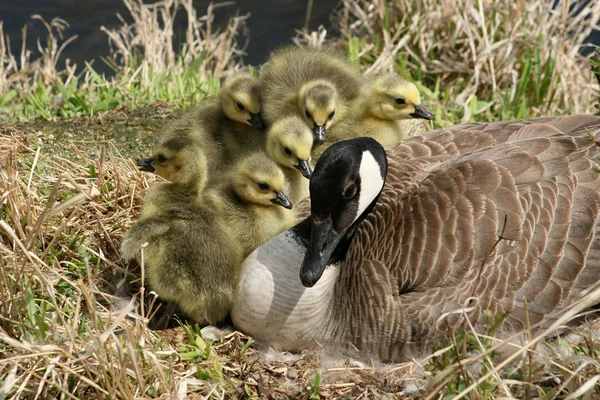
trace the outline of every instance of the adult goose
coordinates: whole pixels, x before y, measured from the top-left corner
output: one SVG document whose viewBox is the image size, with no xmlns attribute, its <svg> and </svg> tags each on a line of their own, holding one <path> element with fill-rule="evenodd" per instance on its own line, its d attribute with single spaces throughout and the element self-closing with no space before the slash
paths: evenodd
<svg viewBox="0 0 600 400">
<path fill-rule="evenodd" d="M 402 361 L 426 349 L 429 342 L 443 335 L 445 329 L 458 321 L 443 316 L 466 305 L 475 307 L 467 315 L 479 330 L 485 327 L 484 309 L 498 315 L 510 311 L 501 329 L 520 329 L 526 325 L 526 306 L 530 323 L 546 326 L 581 292 L 600 281 L 600 237 L 597 230 L 600 202 L 599 148 L 592 138 L 600 135 L 600 119 L 589 114 L 484 124 L 467 124 L 429 132 L 384 150 L 374 139 L 365 137 L 339 142 L 325 151 L 317 163 L 310 183 L 311 215 L 302 222 L 260 246 L 244 261 L 231 319 L 240 330 L 287 351 L 330 344 L 354 349 L 384 361 Z"/>
</svg>

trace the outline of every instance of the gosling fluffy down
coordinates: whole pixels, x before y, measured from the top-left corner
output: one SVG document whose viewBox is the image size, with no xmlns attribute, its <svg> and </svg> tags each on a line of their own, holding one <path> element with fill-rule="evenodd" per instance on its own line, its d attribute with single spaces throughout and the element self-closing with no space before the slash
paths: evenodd
<svg viewBox="0 0 600 400">
<path fill-rule="evenodd" d="M 220 105 L 221 112 L 214 122 L 208 119 L 202 122 L 208 126 L 212 136 L 217 142 L 221 143 L 225 152 L 225 158 L 230 161 L 239 159 L 256 151 L 264 149 L 265 143 L 265 127 L 260 114 L 261 108 L 259 80 L 248 73 L 239 72 L 225 80 L 221 88 Z"/>
<path fill-rule="evenodd" d="M 290 186 L 290 199 L 294 205 L 309 197 L 309 179 L 312 173 L 310 165 L 311 155 L 311 151 L 313 144 L 313 138 L 312 134 L 304 122 L 298 116 L 293 116 L 287 118 L 281 119 L 271 126 L 267 133 L 267 143 L 266 147 L 269 157 L 282 167 L 286 178 Z"/>
<path fill-rule="evenodd" d="M 313 157 L 315 163 L 324 150 L 334 143 L 344 140 L 364 136 L 372 137 L 385 147 L 390 146 L 413 135 L 419 129 L 413 129 L 416 120 L 425 121 L 431 120 L 434 115 L 422 105 L 418 88 L 411 82 L 394 73 L 385 73 L 372 77 L 365 77 L 360 94 L 352 103 L 347 118 L 329 130 L 325 145 L 314 148 Z"/>
<path fill-rule="evenodd" d="M 219 197 L 223 199 L 222 207 L 220 211 L 231 229 L 237 241 L 243 248 L 244 257 L 264 242 L 294 225 L 297 221 L 294 213 L 293 206 L 286 193 L 289 187 L 285 179 L 284 171 L 262 151 L 246 157 L 238 162 L 224 179 L 225 183 L 220 189 L 221 193 Z"/>
<path fill-rule="evenodd" d="M 221 94 L 218 98 L 207 100 L 185 112 L 181 117 L 174 121 L 160 139 L 157 148 L 160 148 L 161 144 L 173 138 L 188 138 L 194 141 L 203 151 L 207 157 L 208 174 L 211 175 L 222 162 L 236 159 L 244 155 L 264 148 L 265 142 L 264 126 L 260 114 L 260 93 L 258 79 L 247 73 L 239 72 L 225 80 L 221 89 Z M 157 149 L 155 149 L 153 157 L 142 160 L 137 164 L 142 171 L 154 172 L 153 163 L 157 156 Z M 165 179 L 171 180 L 166 176 L 156 173 Z"/>
<path fill-rule="evenodd" d="M 294 116 L 301 118 L 314 133 L 315 144 L 323 144 L 328 129 L 344 117 L 350 102 L 358 96 L 361 82 L 358 73 L 345 57 L 334 49 L 329 47 L 318 48 L 289 46 L 279 49 L 272 54 L 267 65 L 261 70 L 260 77 L 263 116 L 268 125 L 274 124 L 279 118 Z"/>
<path fill-rule="evenodd" d="M 222 320 L 227 314 L 232 305 L 234 288 L 237 278 L 238 268 L 242 260 L 242 250 L 231 230 L 217 211 L 218 207 L 203 194 L 206 181 L 206 158 L 197 146 L 188 138 L 175 138 L 162 145 L 172 151 L 171 157 L 163 162 L 164 169 L 170 171 L 169 162 L 178 162 L 185 174 L 170 174 L 171 182 L 157 185 L 146 195 L 139 220 L 126 235 L 122 243 L 121 250 L 124 259 L 140 258 L 142 245 L 147 244 L 143 251 L 143 259 L 149 286 L 163 299 L 176 304 L 180 310 L 198 322 L 214 324 Z"/>
</svg>

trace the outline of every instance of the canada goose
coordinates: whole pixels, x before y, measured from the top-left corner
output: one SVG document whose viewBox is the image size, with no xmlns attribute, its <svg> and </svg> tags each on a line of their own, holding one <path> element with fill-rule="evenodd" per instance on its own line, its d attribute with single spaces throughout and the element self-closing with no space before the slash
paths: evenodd
<svg viewBox="0 0 600 400">
<path fill-rule="evenodd" d="M 185 112 L 182 116 L 171 124 L 158 146 L 163 142 L 175 137 L 188 137 L 194 140 L 207 156 L 209 161 L 208 166 L 210 171 L 220 164 L 223 156 L 231 160 L 253 151 L 264 149 L 265 143 L 264 125 L 260 116 L 260 92 L 258 79 L 247 73 L 239 72 L 224 80 L 219 98 L 207 100 Z M 138 165 L 142 171 L 154 172 L 152 164 L 155 156 L 138 161 Z"/>
<path fill-rule="evenodd" d="M 394 73 L 385 73 L 372 77 L 366 77 L 359 96 L 352 103 L 347 118 L 330 129 L 325 145 L 313 148 L 313 161 L 315 162 L 326 148 L 339 141 L 361 136 L 368 136 L 377 140 L 382 146 L 387 147 L 405 139 L 410 128 L 405 125 L 406 120 L 418 119 L 431 120 L 433 116 L 431 112 L 421 105 L 420 94 L 416 86 L 411 82 Z"/>
<path fill-rule="evenodd" d="M 121 252 L 124 259 L 138 258 L 143 244 L 148 243 L 144 250 L 144 262 L 149 286 L 164 300 L 176 305 L 186 314 L 198 322 L 215 324 L 226 316 L 232 304 L 234 287 L 240 263 L 243 259 L 241 246 L 223 219 L 216 211 L 216 206 L 211 199 L 205 198 L 206 172 L 206 159 L 191 139 L 178 137 L 163 144 L 172 150 L 171 160 L 177 160 L 183 173 L 169 173 L 170 183 L 157 184 L 145 197 L 140 217 L 125 236 L 121 246 Z"/>
<path fill-rule="evenodd" d="M 285 177 L 281 168 L 262 151 L 251 155 L 237 163 L 232 169 L 227 178 L 223 179 L 227 183 L 220 189 L 223 193 L 223 207 L 220 211 L 232 229 L 237 240 L 244 249 L 244 257 L 264 242 L 296 224 L 296 219 L 291 202 L 285 193 L 287 191 Z"/>
<path fill-rule="evenodd" d="M 274 124 L 279 118 L 296 115 L 303 119 L 313 132 L 315 145 L 322 144 L 326 137 L 326 130 L 338 121 L 343 119 L 350 101 L 358 96 L 360 85 L 360 77 L 348 60 L 331 47 L 317 48 L 288 46 L 275 51 L 260 74 L 262 106 L 263 115 L 267 124 Z"/>
<path fill-rule="evenodd" d="M 386 361 L 403 361 L 427 349 L 427 345 L 467 315 L 477 330 L 486 330 L 485 309 L 498 316 L 508 312 L 501 329 L 510 331 L 524 328 L 527 321 L 545 328 L 584 290 L 600 282 L 600 234 L 596 227 L 600 211 L 600 179 L 598 159 L 600 149 L 589 136 L 600 137 L 600 117 L 581 115 L 483 124 L 468 124 L 432 131 L 408 139 L 385 151 L 375 140 L 365 137 L 340 142 L 328 148 L 317 162 L 310 184 L 312 216 L 257 248 L 243 264 L 231 318 L 239 330 L 289 351 L 326 344 L 357 348 L 361 353 Z M 469 314 L 446 314 L 466 306 L 473 307 Z"/>
<path fill-rule="evenodd" d="M 279 120 L 271 126 L 267 132 L 267 139 L 266 150 L 269 157 L 282 167 L 287 180 L 290 186 L 290 199 L 294 205 L 307 198 L 309 194 L 308 184 L 312 171 L 310 164 L 310 156 L 313 143 L 313 137 L 309 129 L 300 118 L 296 116 L 284 118 Z"/>
</svg>

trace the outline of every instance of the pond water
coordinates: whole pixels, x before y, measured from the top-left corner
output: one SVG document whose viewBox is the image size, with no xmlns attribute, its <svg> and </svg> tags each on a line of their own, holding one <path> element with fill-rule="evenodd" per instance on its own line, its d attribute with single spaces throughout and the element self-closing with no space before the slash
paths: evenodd
<svg viewBox="0 0 600 400">
<path fill-rule="evenodd" d="M 0 19 L 4 24 L 4 33 L 10 35 L 13 54 L 19 54 L 21 46 L 21 28 L 28 23 L 28 48 L 35 50 L 36 36 L 45 37 L 45 30 L 41 22 L 30 18 L 34 14 L 38 14 L 48 21 L 55 17 L 59 17 L 67 21 L 71 26 L 65 32 L 66 39 L 77 33 L 78 39 L 68 45 L 63 54 L 64 59 L 68 58 L 82 67 L 86 61 L 109 53 L 107 35 L 99 29 L 103 25 L 110 29 L 122 25 L 115 14 L 119 13 L 128 20 L 129 13 L 122 0 L 22 0 L 16 1 L 0 0 Z M 281 44 L 288 43 L 295 34 L 295 30 L 303 27 L 305 20 L 308 0 L 284 0 L 266 1 L 236 0 L 235 4 L 217 8 L 215 12 L 216 22 L 222 24 L 238 10 L 240 15 L 251 14 L 247 22 L 250 40 L 244 61 L 254 65 L 264 62 L 271 50 Z M 338 0 L 315 0 L 313 4 L 309 27 L 315 29 L 320 25 L 328 26 L 330 15 Z M 204 14 L 211 1 L 205 0 L 193 0 L 199 16 Z M 97 59 L 93 68 L 107 72 L 103 62 Z M 183 9 L 178 13 L 183 15 Z"/>
</svg>

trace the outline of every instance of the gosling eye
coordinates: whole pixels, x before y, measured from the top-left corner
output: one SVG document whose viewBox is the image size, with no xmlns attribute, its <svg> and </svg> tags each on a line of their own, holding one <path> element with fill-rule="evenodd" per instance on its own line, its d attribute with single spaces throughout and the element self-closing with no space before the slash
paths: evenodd
<svg viewBox="0 0 600 400">
<path fill-rule="evenodd" d="M 311 114 L 308 110 L 307 108 L 305 111 L 305 114 L 308 119 L 312 119 L 312 115 Z"/>
<path fill-rule="evenodd" d="M 163 154 L 159 154 L 157 158 L 156 158 L 159 163 L 163 163 L 168 160 L 167 159 Z"/>
<path fill-rule="evenodd" d="M 356 194 L 357 192 L 357 188 L 355 183 L 351 183 L 347 185 L 342 194 L 342 196 L 345 200 L 349 200 L 353 198 Z"/>
<path fill-rule="evenodd" d="M 292 152 L 290 148 L 288 147 L 284 147 L 283 149 L 286 156 L 288 156 L 288 157 L 292 155 Z"/>
<path fill-rule="evenodd" d="M 239 111 L 244 111 L 245 108 L 244 107 L 240 102 L 236 102 L 236 106 Z"/>
<path fill-rule="evenodd" d="M 406 102 L 404 98 L 400 97 L 396 98 L 395 100 L 398 105 L 402 105 L 406 104 Z"/>
<path fill-rule="evenodd" d="M 332 120 L 335 114 L 335 110 L 334 110 L 329 114 L 328 119 L 331 120 Z"/>
<path fill-rule="evenodd" d="M 268 184 L 264 182 L 260 182 L 259 184 L 258 182 L 258 186 L 260 190 L 265 191 L 269 190 L 269 186 Z"/>
</svg>

